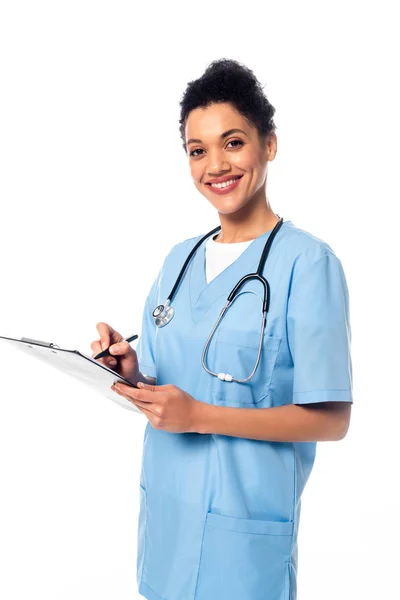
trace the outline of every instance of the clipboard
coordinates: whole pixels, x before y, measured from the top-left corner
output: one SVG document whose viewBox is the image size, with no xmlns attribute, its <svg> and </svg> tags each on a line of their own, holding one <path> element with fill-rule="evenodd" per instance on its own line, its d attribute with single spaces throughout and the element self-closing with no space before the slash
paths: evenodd
<svg viewBox="0 0 400 600">
<path fill-rule="evenodd" d="M 117 382 L 121 382 L 132 387 L 138 387 L 105 365 L 77 350 L 70 350 L 61 348 L 55 344 L 24 337 L 20 339 L 0 336 L 0 340 L 36 358 L 49 364 L 57 369 L 89 386 L 96 391 L 117 403 L 124 408 L 135 412 L 142 413 L 135 405 L 112 390 L 111 385 Z"/>
</svg>

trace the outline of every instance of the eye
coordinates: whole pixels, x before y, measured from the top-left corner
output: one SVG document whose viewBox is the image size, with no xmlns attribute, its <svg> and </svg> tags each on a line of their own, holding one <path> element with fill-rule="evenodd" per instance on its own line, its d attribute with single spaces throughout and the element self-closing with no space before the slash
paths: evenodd
<svg viewBox="0 0 400 600">
<path fill-rule="evenodd" d="M 228 143 L 228 145 L 233 143 L 236 144 L 240 144 L 233 147 L 237 148 L 240 147 L 244 145 L 244 143 L 243 141 L 239 139 L 234 139 L 236 140 L 230 140 Z M 190 152 L 190 154 L 191 158 L 193 155 L 193 157 L 202 156 L 194 153 L 199 152 L 203 152 L 203 150 L 201 149 L 196 149 Z"/>
<path fill-rule="evenodd" d="M 236 140 L 232 140 L 228 143 L 230 144 L 231 143 L 239 143 L 240 145 L 239 147 L 243 145 L 245 143 L 241 140 L 237 139 Z M 237 145 L 236 147 L 238 147 Z"/>
<path fill-rule="evenodd" d="M 195 152 L 202 151 L 201 149 L 200 149 L 196 149 L 190 152 L 190 156 L 194 156 L 195 157 L 199 155 L 194 154 Z"/>
</svg>

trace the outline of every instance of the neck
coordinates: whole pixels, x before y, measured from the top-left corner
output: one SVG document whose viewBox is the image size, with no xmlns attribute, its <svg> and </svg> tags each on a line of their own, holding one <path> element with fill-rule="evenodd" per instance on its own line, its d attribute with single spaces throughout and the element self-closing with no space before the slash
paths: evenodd
<svg viewBox="0 0 400 600">
<path fill-rule="evenodd" d="M 239 215 L 240 210 L 233 214 L 228 215 L 219 213 L 221 226 L 221 230 L 213 240 L 222 243 L 237 243 L 252 240 L 258 237 L 267 231 L 271 230 L 280 219 L 272 210 L 266 202 L 254 208 L 248 215 Z"/>
</svg>

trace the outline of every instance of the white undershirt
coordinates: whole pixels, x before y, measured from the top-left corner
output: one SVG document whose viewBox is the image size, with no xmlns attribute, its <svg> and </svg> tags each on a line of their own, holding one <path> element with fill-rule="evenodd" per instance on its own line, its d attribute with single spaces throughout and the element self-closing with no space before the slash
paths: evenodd
<svg viewBox="0 0 400 600">
<path fill-rule="evenodd" d="M 249 240 L 244 242 L 232 243 L 215 242 L 212 235 L 205 243 L 206 255 L 206 278 L 207 284 L 218 275 L 239 257 L 242 253 L 254 240 Z"/>
</svg>

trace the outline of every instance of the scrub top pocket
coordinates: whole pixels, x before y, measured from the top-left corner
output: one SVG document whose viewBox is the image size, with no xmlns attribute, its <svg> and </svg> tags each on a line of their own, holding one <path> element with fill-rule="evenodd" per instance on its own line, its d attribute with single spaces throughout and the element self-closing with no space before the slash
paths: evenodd
<svg viewBox="0 0 400 600">
<path fill-rule="evenodd" d="M 195 600 L 289 600 L 287 580 L 287 566 L 290 556 L 294 524 L 290 521 L 269 521 L 227 517 L 209 512 L 206 517 Z"/>
<path fill-rule="evenodd" d="M 273 373 L 281 341 L 280 337 L 272 336 L 264 332 L 263 342 L 259 365 L 254 375 L 248 382 L 242 383 L 222 381 L 213 375 L 212 394 L 215 404 L 225 404 L 231 406 L 237 406 L 250 407 L 260 402 L 268 396 Z M 216 331 L 216 338 L 212 361 L 209 366 L 215 372 L 230 373 L 234 378 L 243 379 L 250 375 L 256 363 L 260 336 L 260 332 L 226 329 L 221 328 Z"/>
</svg>

